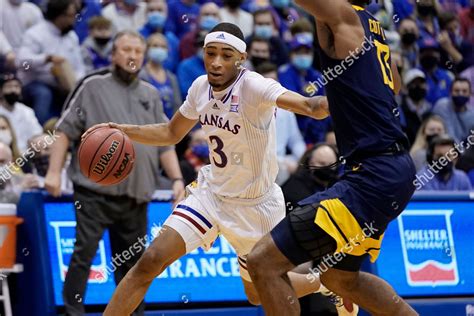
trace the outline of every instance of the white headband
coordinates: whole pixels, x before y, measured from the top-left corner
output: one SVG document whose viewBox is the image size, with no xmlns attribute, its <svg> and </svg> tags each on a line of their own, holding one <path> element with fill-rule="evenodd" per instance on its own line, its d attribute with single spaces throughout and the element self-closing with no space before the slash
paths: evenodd
<svg viewBox="0 0 474 316">
<path fill-rule="evenodd" d="M 206 35 L 205 39 L 204 46 L 207 46 L 207 44 L 213 42 L 217 42 L 227 44 L 233 47 L 239 51 L 239 52 L 244 53 L 246 52 L 246 44 L 244 41 L 237 37 L 229 33 L 225 32 L 217 31 L 219 32 L 213 32 Z"/>
</svg>

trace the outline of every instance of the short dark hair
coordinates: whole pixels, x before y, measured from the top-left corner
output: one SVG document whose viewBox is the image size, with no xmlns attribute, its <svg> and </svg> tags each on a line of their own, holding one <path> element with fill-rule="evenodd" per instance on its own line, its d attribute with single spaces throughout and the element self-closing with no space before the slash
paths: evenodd
<svg viewBox="0 0 474 316">
<path fill-rule="evenodd" d="M 75 5 L 75 1 L 73 0 L 49 0 L 46 6 L 45 14 L 44 15 L 47 20 L 52 21 L 53 21 L 58 17 L 65 13 L 71 4 Z"/>
<path fill-rule="evenodd" d="M 457 82 L 463 82 L 468 84 L 469 86 L 469 91 L 472 92 L 472 88 L 471 81 L 469 79 L 461 77 L 456 77 L 453 81 L 451 87 L 451 91 L 453 90 L 454 86 Z"/>
<path fill-rule="evenodd" d="M 244 41 L 244 37 L 243 33 L 240 28 L 236 25 L 231 23 L 224 22 L 217 24 L 210 32 L 210 33 L 215 32 L 225 32 L 235 36 Z"/>
</svg>

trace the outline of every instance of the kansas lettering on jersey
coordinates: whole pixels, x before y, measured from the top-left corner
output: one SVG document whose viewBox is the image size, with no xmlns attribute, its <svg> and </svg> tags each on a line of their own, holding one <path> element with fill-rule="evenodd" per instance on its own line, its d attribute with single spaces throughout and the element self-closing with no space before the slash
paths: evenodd
<svg viewBox="0 0 474 316">
<path fill-rule="evenodd" d="M 330 57 L 319 47 L 320 58 L 322 68 L 325 73 L 336 69 L 337 76 L 327 81 L 325 87 L 340 154 L 346 158 L 359 154 L 364 155 L 384 151 L 396 142 L 408 143 L 401 128 L 398 114 L 398 108 L 393 90 L 394 82 L 391 66 L 390 48 L 386 42 L 386 36 L 379 22 L 369 13 L 361 7 L 353 6 L 364 28 L 365 40 L 361 50 L 343 60 L 337 60 Z"/>
<path fill-rule="evenodd" d="M 189 90 L 187 99 L 179 110 L 186 118 L 199 121 L 206 135 L 210 151 L 210 166 L 203 167 L 201 171 L 215 194 L 232 198 L 251 199 L 260 197 L 268 191 L 275 181 L 278 170 L 276 150 L 275 111 L 276 99 L 287 90 L 274 80 L 263 78 L 260 74 L 243 69 L 233 84 L 223 91 L 214 92 L 205 75 L 196 79 Z"/>
</svg>

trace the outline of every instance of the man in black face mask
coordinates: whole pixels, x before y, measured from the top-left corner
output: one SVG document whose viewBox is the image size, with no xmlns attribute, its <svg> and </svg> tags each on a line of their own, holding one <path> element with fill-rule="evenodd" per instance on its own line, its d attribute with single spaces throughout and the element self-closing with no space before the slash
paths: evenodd
<svg viewBox="0 0 474 316">
<path fill-rule="evenodd" d="M 89 73 L 93 71 L 110 65 L 111 61 L 112 41 L 111 42 L 112 32 L 112 24 L 110 20 L 101 16 L 97 16 L 90 19 L 88 23 L 89 35 L 81 46 L 81 52 L 85 62 L 86 70 Z"/>
<path fill-rule="evenodd" d="M 452 83 L 452 74 L 447 70 L 440 67 L 440 57 L 441 59 L 440 51 L 440 47 L 436 40 L 429 37 L 426 37 L 419 41 L 420 59 L 421 70 L 424 72 L 428 86 L 428 91 L 426 99 L 434 106 L 438 100 L 449 96 L 449 89 Z M 446 65 L 447 68 L 450 65 Z"/>
<path fill-rule="evenodd" d="M 405 69 L 409 69 L 414 68 L 418 66 L 418 48 L 417 41 L 419 37 L 419 30 L 417 25 L 415 21 L 410 18 L 406 18 L 400 22 L 399 32 L 401 37 L 401 45 L 400 45 L 402 57 L 404 58 Z"/>
<path fill-rule="evenodd" d="M 20 152 L 24 152 L 27 148 L 27 140 L 34 135 L 41 133 L 43 130 L 37 119 L 33 110 L 29 107 L 20 102 L 22 98 L 22 88 L 20 80 L 16 76 L 15 74 L 5 74 L 0 79 L 0 115 L 3 115 L 9 119 L 16 136 L 18 148 Z"/>
<path fill-rule="evenodd" d="M 472 87 L 471 88 L 471 83 L 468 79 L 462 78 L 456 78 L 452 85 L 450 98 L 445 98 L 439 101 L 433 109 L 433 113 L 437 114 L 442 117 L 446 124 L 448 134 L 453 136 L 456 141 L 461 141 L 466 139 L 470 134 L 470 130 L 474 130 L 474 110 L 468 107 L 467 105 L 469 101 Z"/>
<path fill-rule="evenodd" d="M 426 76 L 420 69 L 411 69 L 405 73 L 403 80 L 404 90 L 401 96 L 401 101 L 400 106 L 402 110 L 404 118 L 405 118 L 403 126 L 404 130 L 412 144 L 414 143 L 418 129 L 420 128 L 422 121 L 431 109 L 431 105 L 426 99 L 427 91 Z"/>
<path fill-rule="evenodd" d="M 265 62 L 270 62 L 270 44 L 267 40 L 257 37 L 253 37 L 249 44 L 248 55 L 248 61 L 243 65 L 248 69 L 252 70 Z"/>
<path fill-rule="evenodd" d="M 447 135 L 441 135 L 434 138 L 431 142 L 428 149 L 427 156 L 428 165 L 421 169 L 416 178 L 415 183 L 418 182 L 417 189 L 426 190 L 452 190 L 470 191 L 472 188 L 468 177 L 465 172 L 455 168 L 460 153 L 455 148 L 456 145 L 454 139 L 453 139 Z"/>
</svg>

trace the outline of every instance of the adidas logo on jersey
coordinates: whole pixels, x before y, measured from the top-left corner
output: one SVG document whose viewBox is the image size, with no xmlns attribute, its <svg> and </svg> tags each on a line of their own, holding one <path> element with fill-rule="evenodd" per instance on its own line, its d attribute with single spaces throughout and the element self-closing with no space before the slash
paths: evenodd
<svg viewBox="0 0 474 316">
<path fill-rule="evenodd" d="M 216 37 L 218 38 L 216 39 L 221 39 L 225 40 L 225 38 L 224 33 L 222 33 Z"/>
<path fill-rule="evenodd" d="M 220 109 L 216 103 L 214 103 L 214 106 L 213 104 L 212 109 L 219 110 L 220 110 Z"/>
</svg>

